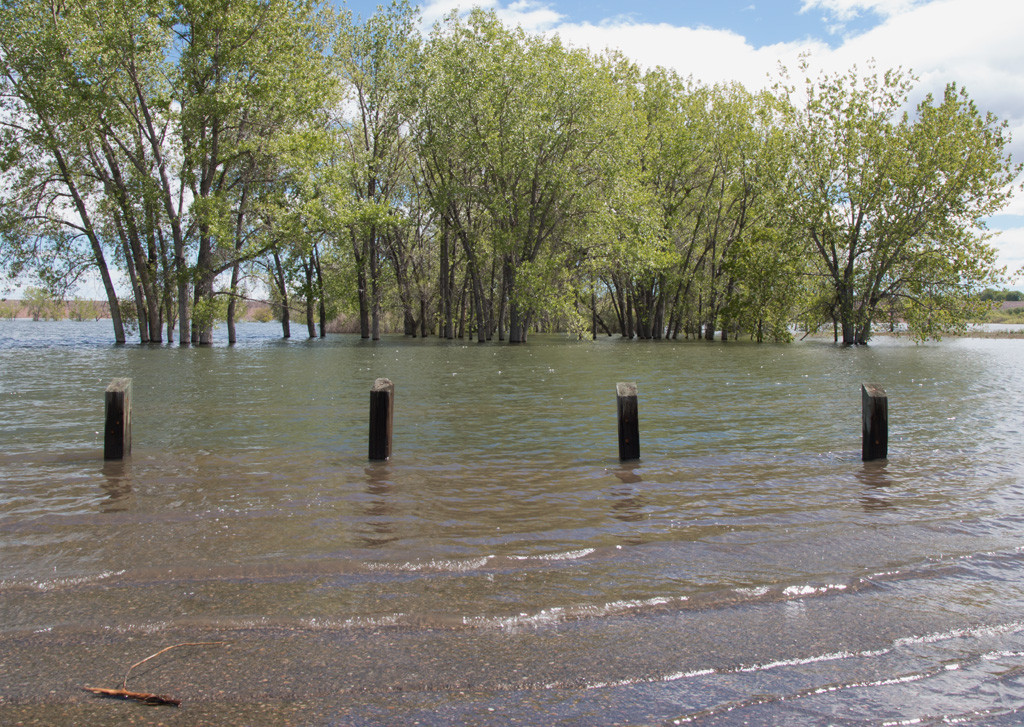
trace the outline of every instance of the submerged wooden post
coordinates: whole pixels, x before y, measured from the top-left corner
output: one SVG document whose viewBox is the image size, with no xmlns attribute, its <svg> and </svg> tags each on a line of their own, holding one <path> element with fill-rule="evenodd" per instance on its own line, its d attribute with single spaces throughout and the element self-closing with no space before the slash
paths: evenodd
<svg viewBox="0 0 1024 727">
<path fill-rule="evenodd" d="M 638 414 L 638 399 L 636 383 L 628 382 L 619 382 L 617 388 L 618 436 L 620 461 L 636 460 L 640 458 Z"/>
<path fill-rule="evenodd" d="M 131 402 L 132 382 L 131 378 L 119 378 L 111 381 L 105 392 L 104 460 L 119 460 L 131 453 Z"/>
<path fill-rule="evenodd" d="M 369 460 L 374 461 L 383 461 L 389 459 L 391 452 L 393 416 L 394 385 L 389 379 L 383 378 L 376 379 L 370 395 L 369 440 Z"/>
<path fill-rule="evenodd" d="M 878 384 L 862 384 L 862 461 L 869 461 L 887 458 L 888 431 L 888 417 L 887 396 L 885 390 Z"/>
</svg>

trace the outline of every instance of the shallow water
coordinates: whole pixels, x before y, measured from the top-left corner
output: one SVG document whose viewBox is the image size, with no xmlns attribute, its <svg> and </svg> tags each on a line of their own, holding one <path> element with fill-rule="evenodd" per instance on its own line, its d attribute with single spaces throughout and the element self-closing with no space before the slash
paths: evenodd
<svg viewBox="0 0 1024 727">
<path fill-rule="evenodd" d="M 1024 375 L 1019 367 L 1024 341 L 960 339 L 920 346 L 884 337 L 868 348 L 842 349 L 819 341 L 770 347 L 742 343 L 578 341 L 542 336 L 518 347 L 389 338 L 373 344 L 348 336 L 282 342 L 273 325 L 245 324 L 240 345 L 203 348 L 110 346 L 108 324 L 1 322 L 0 349 L 0 719 L 105 723 L 157 719 L 149 712 L 81 695 L 75 685 L 117 686 L 127 666 L 172 643 L 224 640 L 226 646 L 181 648 L 132 679 L 136 689 L 178 692 L 186 706 L 158 718 L 254 724 L 689 724 L 1014 724 L 1024 706 L 1024 451 Z M 122 464 L 101 461 L 103 388 L 121 375 L 133 378 L 133 455 Z M 880 382 L 890 395 L 890 459 L 882 464 L 860 462 L 860 383 Z M 366 462 L 368 391 L 380 375 L 396 383 L 394 454 L 387 464 Z M 615 383 L 627 380 L 639 384 L 642 460 L 626 465 L 617 462 Z"/>
</svg>

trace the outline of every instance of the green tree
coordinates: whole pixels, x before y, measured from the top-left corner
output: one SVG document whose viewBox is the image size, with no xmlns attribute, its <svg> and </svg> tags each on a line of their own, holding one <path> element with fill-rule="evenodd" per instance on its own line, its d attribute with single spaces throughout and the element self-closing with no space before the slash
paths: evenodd
<svg viewBox="0 0 1024 727">
<path fill-rule="evenodd" d="M 975 312 L 975 292 L 996 278 L 995 251 L 986 241 L 983 219 L 1003 207 L 1020 167 L 1010 163 L 1007 127 L 991 114 L 982 113 L 963 90 L 950 83 L 940 99 L 927 95 L 911 113 L 905 111 L 916 79 L 898 70 L 860 75 L 853 69 L 847 73 L 805 80 L 806 103 L 795 111 L 791 126 L 793 161 L 785 207 L 808 241 L 820 276 L 827 281 L 833 310 L 845 344 L 867 343 L 875 319 L 901 318 L 916 337 L 933 337 L 962 325 Z"/>
<path fill-rule="evenodd" d="M 3 226 L 0 237 L 7 276 L 14 277 L 33 272 L 51 289 L 72 287 L 77 278 L 93 269 L 99 274 L 110 306 L 116 342 L 125 342 L 117 295 L 107 260 L 112 252 L 104 235 L 100 203 L 104 191 L 102 182 L 94 172 L 93 154 L 101 147 L 97 116 L 103 105 L 97 102 L 106 81 L 97 35 L 96 18 L 92 6 L 57 5 L 39 0 L 25 0 L 0 4 L 0 122 L 2 126 L 0 168 L 6 179 L 2 189 Z"/>
<path fill-rule="evenodd" d="M 385 262 L 387 242 L 394 239 L 403 218 L 401 208 L 408 205 L 406 181 L 411 173 L 412 162 L 410 127 L 416 110 L 416 72 L 420 56 L 420 37 L 417 30 L 418 14 L 405 0 L 381 8 L 362 24 L 347 24 L 337 48 L 339 70 L 348 90 L 354 114 L 342 120 L 347 159 L 347 188 L 351 196 L 348 227 L 359 280 L 360 327 L 363 338 L 379 339 L 382 291 L 380 266 Z"/>
<path fill-rule="evenodd" d="M 34 287 L 29 287 L 24 292 L 23 301 L 28 312 L 34 321 L 46 320 L 50 318 L 57 319 L 60 306 L 60 302 L 50 293 L 42 288 Z"/>
<path fill-rule="evenodd" d="M 288 183 L 282 165 L 294 164 L 296 141 L 317 127 L 318 111 L 333 98 L 326 60 L 325 27 L 331 16 L 318 2 L 302 0 L 181 0 L 113 0 L 101 3 L 13 0 L 0 6 L 0 49 L 4 104 L 3 169 L 18 182 L 6 186 L 4 244 L 16 251 L 14 268 L 36 267 L 49 275 L 62 272 L 49 261 L 62 263 L 67 279 L 89 265 L 98 271 L 106 289 L 118 342 L 125 339 L 109 264 L 120 262 L 130 282 L 142 340 L 160 340 L 160 315 L 178 316 L 180 342 L 210 343 L 216 277 L 259 252 L 245 241 L 268 238 L 245 234 L 263 223 L 250 212 L 263 189 Z"/>
<path fill-rule="evenodd" d="M 465 21 L 452 17 L 435 31 L 427 51 L 428 80 L 420 123 L 426 185 L 442 225 L 451 230 L 463 246 L 472 283 L 479 339 L 486 340 L 496 330 L 500 340 L 507 329 L 509 342 L 525 342 L 532 319 L 548 306 L 575 308 L 574 276 L 579 250 L 570 242 L 582 234 L 601 197 L 615 185 L 606 162 L 617 150 L 617 94 L 593 58 L 585 53 L 566 49 L 557 41 L 505 28 L 494 14 L 474 10 Z"/>
</svg>

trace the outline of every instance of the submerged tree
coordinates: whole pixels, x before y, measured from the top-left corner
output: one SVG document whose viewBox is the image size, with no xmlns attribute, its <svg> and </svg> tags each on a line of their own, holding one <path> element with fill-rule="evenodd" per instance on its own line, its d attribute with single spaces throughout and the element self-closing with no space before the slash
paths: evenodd
<svg viewBox="0 0 1024 727">
<path fill-rule="evenodd" d="M 122 262 L 138 311 L 142 341 L 160 340 L 160 313 L 178 316 L 180 342 L 210 343 L 216 277 L 250 253 L 239 243 L 238 224 L 247 212 L 246 192 L 271 179 L 263 170 L 279 166 L 284 140 L 312 122 L 329 92 L 319 7 L 301 0 L 181 0 L 115 0 L 105 3 L 17 0 L 0 5 L 0 68 L 4 135 L 5 211 L 14 213 L 3 233 L 6 245 L 16 244 L 17 260 L 64 260 L 70 276 L 86 264 L 99 272 L 113 314 L 116 340 L 124 341 L 114 280 L 109 268 L 111 257 Z M 176 306 L 170 302 L 170 287 L 176 288 Z"/>
<path fill-rule="evenodd" d="M 912 113 L 905 112 L 915 79 L 899 71 L 861 75 L 854 71 L 805 82 L 806 104 L 795 113 L 791 130 L 794 160 L 785 202 L 793 224 L 805 234 L 820 275 L 827 280 L 833 297 L 830 303 L 846 344 L 865 343 L 870 338 L 872 322 L 882 317 L 902 319 L 915 336 L 930 337 L 961 326 L 974 312 L 975 293 L 991 282 L 996 274 L 994 249 L 986 241 L 983 220 L 1007 203 L 1011 183 L 1021 169 L 1010 162 L 1006 124 L 978 110 L 965 91 L 951 83 L 938 101 L 929 94 Z"/>
<path fill-rule="evenodd" d="M 523 342 L 536 323 L 556 320 L 578 333 L 585 323 L 632 338 L 750 334 L 755 340 L 786 339 L 792 320 L 831 321 L 846 343 L 866 342 L 874 321 L 900 322 L 921 338 L 957 328 L 972 311 L 973 293 L 995 279 L 995 250 L 986 242 L 983 220 L 1004 204 L 1019 168 L 1009 161 L 1006 125 L 979 110 L 955 84 L 907 112 L 914 80 L 903 72 L 835 75 L 805 82 L 806 103 L 794 109 L 795 87 L 754 94 L 736 84 L 707 86 L 659 69 L 644 73 L 620 55 L 596 56 L 502 24 L 493 12 L 452 15 L 421 39 L 417 13 L 402 0 L 357 23 L 322 0 L 69 0 L 5 0 L 0 11 L 0 264 L 8 277 L 29 276 L 63 299 L 84 275 L 102 281 L 118 342 L 125 338 L 122 316 L 138 322 L 140 341 L 172 340 L 208 344 L 226 298 L 230 341 L 234 341 L 234 303 L 254 275 L 280 305 L 283 333 L 290 336 L 290 310 L 304 311 L 309 335 L 324 334 L 328 312 L 339 306 L 358 311 L 361 335 L 378 339 L 388 318 L 410 335 L 429 333 Z"/>
<path fill-rule="evenodd" d="M 474 10 L 465 22 L 454 17 L 436 30 L 427 53 L 429 86 L 420 124 L 420 145 L 425 158 L 425 182 L 440 220 L 455 233 L 464 248 L 473 288 L 480 341 L 491 337 L 492 331 L 512 342 L 525 342 L 531 321 L 547 306 L 556 305 L 571 282 L 564 275 L 574 265 L 572 240 L 583 233 L 588 217 L 597 207 L 595 197 L 614 184 L 604 160 L 617 149 L 616 92 L 598 63 L 584 52 L 566 49 L 557 41 L 506 29 L 494 15 Z"/>
<path fill-rule="evenodd" d="M 358 276 L 360 331 L 363 338 L 380 339 L 382 267 L 388 247 L 404 217 L 401 208 L 410 206 L 407 183 L 413 164 L 410 129 L 416 106 L 415 84 L 420 51 L 420 36 L 416 30 L 417 12 L 403 0 L 383 9 L 361 23 L 346 24 L 336 46 L 339 73 L 344 80 L 354 113 L 345 115 L 339 120 L 344 133 L 334 137 L 344 143 L 347 165 L 345 179 L 350 200 L 347 227 Z"/>
</svg>

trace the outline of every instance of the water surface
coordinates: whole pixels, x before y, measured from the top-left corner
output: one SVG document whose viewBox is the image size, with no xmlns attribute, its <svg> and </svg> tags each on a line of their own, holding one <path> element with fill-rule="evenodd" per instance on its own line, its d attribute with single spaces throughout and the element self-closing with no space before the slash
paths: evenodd
<svg viewBox="0 0 1024 727">
<path fill-rule="evenodd" d="M 0 321 L 0 721 L 97 723 L 167 720 L 256 724 L 848 724 L 1015 723 L 1024 703 L 1024 526 L 1021 341 L 960 339 L 922 346 L 883 337 L 868 348 L 842 349 L 820 341 L 770 347 L 741 343 L 584 341 L 539 336 L 523 347 L 391 338 L 374 343 L 347 336 L 284 342 L 273 325 L 245 324 L 238 347 L 110 346 L 106 324 Z M 103 389 L 113 377 L 133 378 L 133 455 L 122 464 L 101 461 Z M 182 647 L 133 674 L 131 687 L 184 698 L 181 710 L 153 711 L 92 698 L 80 686 L 118 686 L 128 666 L 172 643 L 224 641 L 222 646 Z M 890 460 L 860 462 L 860 383 L 880 382 L 890 394 Z M 394 455 L 387 464 L 366 461 L 369 388 L 383 375 L 396 385 Z M 639 387 L 642 460 L 625 465 L 617 462 L 615 383 L 629 380 Z"/>
</svg>

